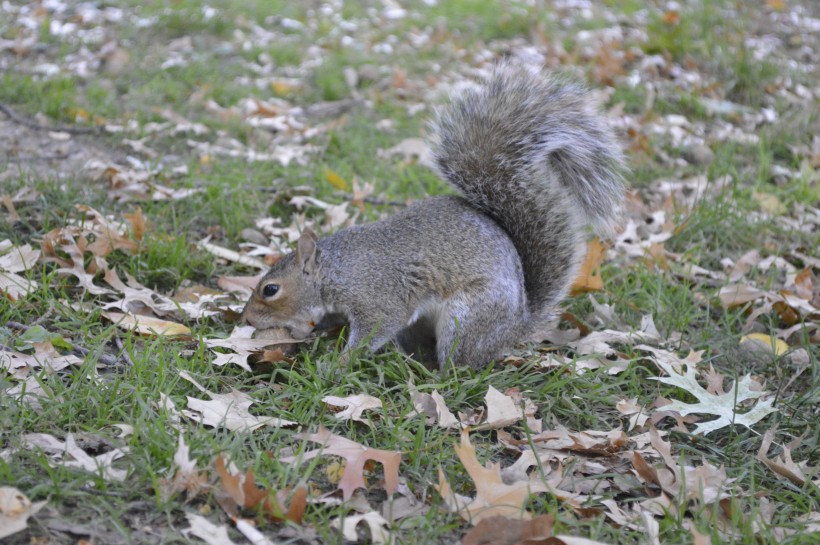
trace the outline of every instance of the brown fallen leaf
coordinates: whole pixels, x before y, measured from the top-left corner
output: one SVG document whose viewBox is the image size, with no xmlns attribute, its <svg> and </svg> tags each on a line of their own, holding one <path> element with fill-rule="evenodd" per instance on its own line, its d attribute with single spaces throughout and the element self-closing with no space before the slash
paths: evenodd
<svg viewBox="0 0 820 545">
<path fill-rule="evenodd" d="M 389 451 L 370 448 L 333 433 L 321 426 L 317 432 L 308 434 L 302 433 L 295 437 L 322 444 L 322 447 L 306 452 L 299 456 L 289 456 L 279 460 L 284 463 L 304 462 L 322 454 L 343 457 L 346 461 L 343 478 L 339 481 L 338 489 L 342 490 L 344 502 L 350 499 L 357 488 L 366 488 L 363 474 L 366 462 L 372 460 L 382 463 L 384 471 L 385 489 L 388 494 L 393 494 L 398 490 L 399 466 L 401 459 L 401 451 Z"/>
<path fill-rule="evenodd" d="M 499 544 L 512 545 L 534 545 L 550 543 L 550 538 L 554 522 L 554 516 L 544 514 L 529 520 L 512 519 L 501 516 L 496 516 L 485 518 L 464 535 L 461 545 L 495 545 Z"/>
<path fill-rule="evenodd" d="M 439 472 L 439 482 L 436 488 L 450 510 L 459 513 L 466 521 L 477 525 L 481 520 L 497 516 L 515 519 L 529 520 L 532 515 L 524 509 L 524 504 L 532 493 L 550 490 L 547 485 L 539 481 L 517 481 L 511 484 L 505 484 L 502 478 L 500 465 L 496 463 L 485 467 L 477 460 L 475 449 L 469 440 L 469 430 L 464 430 L 461 435 L 461 444 L 455 446 L 456 453 L 476 486 L 476 498 L 468 498 L 454 494 L 440 467 Z"/>
<path fill-rule="evenodd" d="M 87 225 L 85 217 L 82 225 L 88 229 L 88 234 L 94 235 L 94 241 L 87 246 L 86 250 L 99 257 L 104 257 L 117 249 L 129 254 L 133 254 L 139 251 L 141 238 L 144 231 L 144 220 L 140 211 L 132 213 L 139 216 L 133 216 L 138 223 L 142 223 L 139 239 L 133 231 L 130 236 L 123 224 L 117 224 L 108 219 L 96 210 L 86 205 L 76 205 L 76 209 L 84 214 L 91 223 Z"/>
<path fill-rule="evenodd" d="M 289 493 L 288 490 L 278 492 L 264 490 L 257 487 L 255 483 L 255 475 L 250 467 L 245 473 L 231 471 L 226 465 L 224 458 L 220 454 L 215 461 L 215 468 L 220 478 L 222 490 L 238 509 L 256 509 L 261 506 L 262 511 L 270 520 L 277 521 L 289 520 L 297 524 L 301 524 L 307 502 L 307 489 L 303 486 L 297 487 L 292 493 L 287 511 L 282 508 Z"/>
</svg>

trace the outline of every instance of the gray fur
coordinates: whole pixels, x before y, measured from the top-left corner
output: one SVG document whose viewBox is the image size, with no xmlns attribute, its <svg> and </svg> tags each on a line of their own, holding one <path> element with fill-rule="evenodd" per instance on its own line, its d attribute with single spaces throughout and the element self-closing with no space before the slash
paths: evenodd
<svg viewBox="0 0 820 545">
<path fill-rule="evenodd" d="M 349 346 L 356 347 L 366 339 L 374 351 L 393 340 L 411 354 L 432 359 L 443 367 L 450 357 L 454 363 L 478 367 L 500 356 L 505 349 L 544 325 L 568 290 L 583 255 L 583 229 L 590 224 L 602 235 L 612 231 L 623 203 L 622 159 L 614 138 L 602 120 L 595 115 L 583 87 L 503 63 L 485 85 L 452 101 L 433 124 L 433 147 L 437 170 L 464 195 L 426 199 L 383 221 L 345 229 L 315 243 L 312 234 L 304 235 L 294 258 L 285 258 L 264 277 L 244 312 L 246 320 L 259 328 L 282 326 L 301 336 L 323 315 L 343 315 L 349 322 Z M 270 282 L 283 286 L 284 292 L 266 300 L 261 289 Z"/>
<path fill-rule="evenodd" d="M 611 235 L 620 217 L 625 190 L 621 173 L 624 169 L 622 154 L 613 133 L 593 107 L 585 88 L 579 84 L 541 73 L 533 73 L 520 66 L 503 63 L 497 66 L 484 86 L 466 92 L 441 111 L 432 126 L 434 162 L 441 176 L 455 187 L 476 207 L 498 222 L 510 236 L 522 259 L 529 310 L 539 322 L 548 319 L 568 289 L 583 255 L 578 246 L 583 237 L 582 227 L 590 225 L 602 236 Z"/>
</svg>

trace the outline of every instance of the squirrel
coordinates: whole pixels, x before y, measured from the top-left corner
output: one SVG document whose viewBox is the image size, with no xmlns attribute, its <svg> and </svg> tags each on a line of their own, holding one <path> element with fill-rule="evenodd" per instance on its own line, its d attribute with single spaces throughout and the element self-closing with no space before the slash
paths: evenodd
<svg viewBox="0 0 820 545">
<path fill-rule="evenodd" d="M 306 338 L 325 317 L 341 318 L 348 323 L 348 350 L 364 345 L 375 351 L 392 341 L 411 356 L 444 368 L 448 361 L 477 368 L 497 359 L 516 342 L 530 340 L 550 323 L 574 279 L 584 255 L 586 227 L 605 237 L 614 234 L 624 202 L 624 160 L 615 136 L 597 112 L 584 85 L 502 61 L 484 84 L 468 89 L 437 113 L 431 124 L 431 147 L 435 171 L 461 194 L 427 198 L 382 221 L 350 227 L 320 240 L 308 228 L 302 233 L 293 252 L 282 257 L 262 278 L 243 311 L 243 320 L 258 329 L 283 327 L 295 338 Z"/>
</svg>

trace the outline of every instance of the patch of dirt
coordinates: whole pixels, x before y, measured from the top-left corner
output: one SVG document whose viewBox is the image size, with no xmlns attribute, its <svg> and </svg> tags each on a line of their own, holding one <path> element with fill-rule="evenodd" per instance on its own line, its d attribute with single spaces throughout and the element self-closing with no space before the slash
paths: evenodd
<svg viewBox="0 0 820 545">
<path fill-rule="evenodd" d="M 99 137 L 92 134 L 79 135 L 53 131 L 32 129 L 19 123 L 0 112 L 0 180 L 0 184 L 23 177 L 33 179 L 65 180 L 76 176 L 83 171 L 87 161 L 94 159 L 110 161 L 112 157 L 122 155 L 101 143 Z"/>
</svg>

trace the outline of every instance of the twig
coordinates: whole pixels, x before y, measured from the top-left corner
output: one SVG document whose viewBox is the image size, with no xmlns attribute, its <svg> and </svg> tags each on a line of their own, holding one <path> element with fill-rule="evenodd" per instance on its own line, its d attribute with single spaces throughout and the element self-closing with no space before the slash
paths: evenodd
<svg viewBox="0 0 820 545">
<path fill-rule="evenodd" d="M 119 336 L 115 336 L 114 339 L 115 343 L 120 351 L 120 354 L 122 358 L 129 366 L 134 367 L 134 363 L 129 354 L 127 350 L 125 349 L 124 344 Z"/>
<path fill-rule="evenodd" d="M 77 344 L 67 343 L 71 346 L 70 350 L 78 355 L 85 357 L 91 355 L 97 355 L 99 361 L 108 366 L 116 366 L 118 363 L 117 358 L 108 355 L 104 353 L 94 353 L 89 349 Z M 5 324 L 8 328 L 24 332 L 29 330 L 31 326 L 27 326 L 18 322 L 9 321 Z"/>
<path fill-rule="evenodd" d="M 54 126 L 48 125 L 43 125 L 23 117 L 18 114 L 6 104 L 0 103 L 0 110 L 14 122 L 33 130 L 41 130 L 59 132 L 63 132 L 71 134 L 89 134 L 101 132 L 102 127 L 73 127 L 58 125 Z"/>
</svg>

